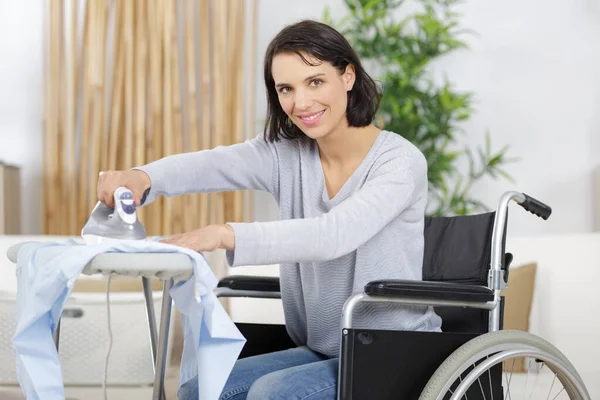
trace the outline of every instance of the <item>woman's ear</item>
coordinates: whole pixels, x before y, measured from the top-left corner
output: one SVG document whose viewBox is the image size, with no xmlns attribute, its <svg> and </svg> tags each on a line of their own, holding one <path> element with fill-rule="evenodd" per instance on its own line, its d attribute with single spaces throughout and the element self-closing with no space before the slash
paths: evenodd
<svg viewBox="0 0 600 400">
<path fill-rule="evenodd" d="M 356 78 L 354 66 L 352 64 L 348 64 L 345 71 L 343 75 L 343 80 L 347 91 L 353 90 L 352 89 Z"/>
</svg>

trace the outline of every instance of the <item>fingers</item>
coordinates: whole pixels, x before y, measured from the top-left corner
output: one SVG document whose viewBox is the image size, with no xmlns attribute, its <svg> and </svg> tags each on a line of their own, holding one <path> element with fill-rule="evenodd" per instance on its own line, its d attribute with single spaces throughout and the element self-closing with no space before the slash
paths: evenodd
<svg viewBox="0 0 600 400">
<path fill-rule="evenodd" d="M 116 189 L 120 186 L 124 186 L 123 182 L 122 171 L 103 171 L 99 176 L 98 180 L 97 191 L 97 197 L 99 201 L 105 204 L 109 207 L 114 207 L 114 200 L 113 196 Z"/>
<path fill-rule="evenodd" d="M 162 243 L 187 248 L 191 248 L 188 242 L 184 236 L 184 235 L 180 234 L 180 235 L 173 236 L 159 241 Z"/>
<path fill-rule="evenodd" d="M 189 233 L 181 233 L 183 234 L 178 234 L 164 239 L 159 242 L 169 244 L 181 247 L 188 248 L 193 250 L 195 244 L 192 235 Z"/>
<path fill-rule="evenodd" d="M 128 187 L 132 190 L 134 199 L 136 206 L 140 206 L 146 190 L 150 188 L 151 184 L 150 179 L 146 172 L 139 170 L 135 170 L 135 169 L 127 172 L 127 176 L 129 177 L 129 183 Z"/>
<path fill-rule="evenodd" d="M 141 201 L 146 183 L 147 176 L 144 172 L 143 175 L 138 174 L 133 171 L 104 171 L 99 174 L 97 188 L 97 199 L 109 207 L 114 207 L 114 193 L 118 187 L 125 187 L 132 191 L 132 192 L 136 206 L 140 206 Z"/>
<path fill-rule="evenodd" d="M 108 189 L 107 188 L 107 176 L 110 176 L 110 170 L 107 175 L 104 171 L 99 174 L 97 188 L 97 197 L 99 201 L 105 204 L 110 207 L 114 207 L 113 203 L 112 194 L 107 196 Z"/>
<path fill-rule="evenodd" d="M 141 190 L 135 189 L 136 190 L 131 189 L 133 194 L 134 204 L 135 202 L 136 207 L 139 207 L 141 204 L 141 200 L 143 196 L 143 194 Z"/>
<path fill-rule="evenodd" d="M 178 235 L 170 237 L 160 240 L 160 242 L 165 243 L 172 243 L 178 240 L 179 240 L 182 235 Z"/>
<path fill-rule="evenodd" d="M 159 242 L 189 249 L 196 252 L 213 251 L 219 248 L 220 239 L 212 232 L 210 226 L 193 231 L 180 234 L 162 240 Z"/>
<path fill-rule="evenodd" d="M 102 175 L 100 174 L 98 179 L 97 186 L 97 200 L 100 202 L 104 203 L 104 196 L 101 189 L 102 187 Z"/>
</svg>

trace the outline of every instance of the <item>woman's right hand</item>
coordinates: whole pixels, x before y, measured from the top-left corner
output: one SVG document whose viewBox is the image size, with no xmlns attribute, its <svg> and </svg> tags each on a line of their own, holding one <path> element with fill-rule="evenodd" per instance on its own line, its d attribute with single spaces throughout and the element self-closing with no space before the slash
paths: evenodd
<svg viewBox="0 0 600 400">
<path fill-rule="evenodd" d="M 144 172 L 140 170 L 129 170 L 125 171 L 105 171 L 100 174 L 97 186 L 97 194 L 98 200 L 109 207 L 114 208 L 114 192 L 119 187 L 125 187 L 132 191 L 134 200 L 136 206 L 140 206 L 141 200 L 145 191 L 151 187 L 151 181 L 148 175 Z"/>
</svg>

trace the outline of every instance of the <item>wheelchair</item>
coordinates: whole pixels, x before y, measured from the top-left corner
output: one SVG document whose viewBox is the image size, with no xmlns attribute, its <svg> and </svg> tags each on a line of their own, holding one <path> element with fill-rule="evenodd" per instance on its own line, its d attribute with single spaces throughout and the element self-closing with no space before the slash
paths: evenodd
<svg viewBox="0 0 600 400">
<path fill-rule="evenodd" d="M 339 359 L 337 399 L 342 400 L 375 400 L 396 399 L 413 400 L 503 399 L 520 398 L 510 392 L 512 376 L 509 360 L 524 357 L 540 370 L 545 366 L 554 376 L 547 398 L 591 399 L 575 368 L 563 354 L 551 344 L 528 332 L 503 330 L 504 297 L 501 292 L 507 285 L 512 254 L 504 251 L 509 204 L 514 201 L 526 210 L 546 220 L 551 214 L 551 208 L 527 194 L 511 191 L 503 194 L 495 211 L 475 215 L 426 218 L 424 231 L 425 243 L 422 281 L 396 280 L 380 280 L 367 283 L 362 293 L 356 293 L 347 300 L 342 311 L 340 327 L 341 341 Z M 442 320 L 442 332 L 396 331 L 353 328 L 353 311 L 364 302 L 391 303 L 432 306 Z M 287 333 L 285 326 L 237 322 L 237 327 L 248 340 L 239 358 L 296 347 Z M 221 279 L 214 293 L 219 297 L 280 298 L 279 277 L 232 276 Z M 564 387 L 553 391 L 556 378 Z"/>
</svg>

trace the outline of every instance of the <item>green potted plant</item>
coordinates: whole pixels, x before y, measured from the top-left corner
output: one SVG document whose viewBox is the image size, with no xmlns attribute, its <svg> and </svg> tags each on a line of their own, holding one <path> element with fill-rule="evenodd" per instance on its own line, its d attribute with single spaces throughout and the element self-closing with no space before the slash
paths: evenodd
<svg viewBox="0 0 600 400">
<path fill-rule="evenodd" d="M 477 148 L 476 152 L 467 146 L 460 150 L 461 123 L 472 116 L 472 93 L 456 91 L 450 82 L 435 84 L 430 66 L 432 61 L 450 52 L 467 46 L 458 36 L 466 32 L 459 29 L 459 15 L 453 8 L 458 0 L 418 0 L 419 9 L 400 18 L 395 18 L 404 0 L 344 0 L 349 14 L 338 21 L 333 21 L 327 7 L 323 17 L 324 22 L 333 26 L 346 36 L 375 78 L 382 84 L 383 96 L 377 119 L 377 126 L 402 135 L 416 145 L 424 154 L 428 162 L 428 176 L 430 187 L 430 200 L 426 214 L 436 216 L 463 215 L 485 210 L 485 205 L 470 194 L 473 183 L 487 176 L 512 179 L 501 167 L 514 160 L 506 157 L 507 145 L 494 153 L 491 149 L 489 135 L 487 131 L 485 146 Z M 468 172 L 460 171 L 459 164 L 465 158 L 468 163 Z"/>
</svg>

